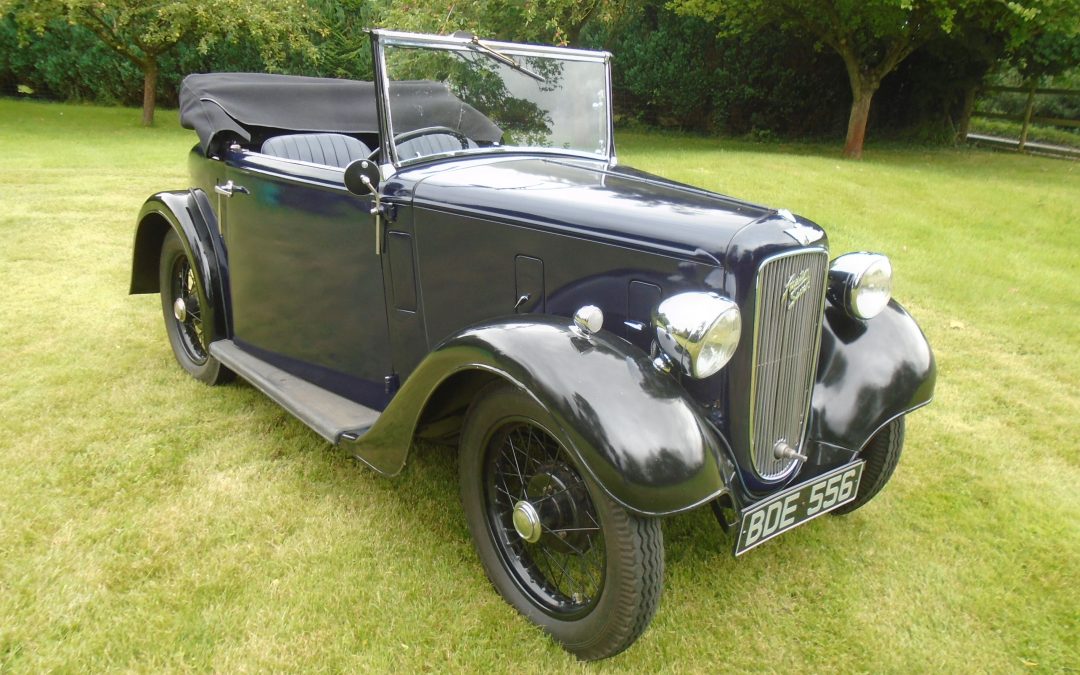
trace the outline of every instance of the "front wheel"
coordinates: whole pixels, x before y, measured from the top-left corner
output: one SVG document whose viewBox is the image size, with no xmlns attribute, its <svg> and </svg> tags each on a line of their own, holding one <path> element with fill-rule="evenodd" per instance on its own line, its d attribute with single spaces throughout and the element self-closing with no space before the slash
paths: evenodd
<svg viewBox="0 0 1080 675">
<path fill-rule="evenodd" d="M 585 661 L 609 657 L 629 647 L 648 625 L 658 605 L 663 581 L 663 538 L 659 520 L 633 516 L 607 496 L 581 469 L 576 459 L 551 432 L 557 428 L 549 413 L 519 388 L 500 382 L 485 387 L 471 406 L 461 438 L 460 481 L 464 511 L 480 559 L 492 584 L 513 607 L 553 636 L 566 649 Z"/>
</svg>

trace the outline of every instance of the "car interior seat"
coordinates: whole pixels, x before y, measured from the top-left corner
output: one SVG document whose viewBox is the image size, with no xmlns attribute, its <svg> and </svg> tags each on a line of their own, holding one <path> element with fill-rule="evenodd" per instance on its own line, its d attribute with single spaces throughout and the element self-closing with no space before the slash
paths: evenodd
<svg viewBox="0 0 1080 675">
<path fill-rule="evenodd" d="M 398 143 L 396 147 L 398 157 L 403 160 L 413 159 L 420 157 L 442 153 L 462 150 L 461 140 L 452 134 L 444 133 L 433 133 L 420 136 Z M 470 148 L 477 147 L 475 142 L 468 138 L 467 143 Z"/>
<path fill-rule="evenodd" d="M 363 142 L 350 136 L 334 133 L 313 133 L 281 135 L 269 138 L 262 144 L 261 153 L 273 156 L 343 168 L 355 160 L 368 158 L 372 150 Z"/>
</svg>

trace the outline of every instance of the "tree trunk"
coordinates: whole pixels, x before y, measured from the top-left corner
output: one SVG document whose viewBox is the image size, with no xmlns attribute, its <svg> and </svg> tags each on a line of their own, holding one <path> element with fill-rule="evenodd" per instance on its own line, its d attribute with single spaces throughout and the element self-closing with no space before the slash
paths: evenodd
<svg viewBox="0 0 1080 675">
<path fill-rule="evenodd" d="M 144 83 L 142 117 L 142 122 L 143 126 L 152 126 L 153 124 L 156 105 L 156 86 L 159 68 L 155 56 L 148 55 L 142 65 L 144 77 Z"/>
<path fill-rule="evenodd" d="M 849 118 L 848 130 L 843 153 L 844 158 L 861 159 L 866 132 L 872 98 L 877 86 L 864 82 L 853 88 L 853 100 Z"/>
</svg>

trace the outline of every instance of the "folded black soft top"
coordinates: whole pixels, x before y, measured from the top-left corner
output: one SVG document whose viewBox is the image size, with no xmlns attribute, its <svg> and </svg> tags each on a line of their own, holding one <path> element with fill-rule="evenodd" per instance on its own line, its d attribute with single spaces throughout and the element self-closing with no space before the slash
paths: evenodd
<svg viewBox="0 0 1080 675">
<path fill-rule="evenodd" d="M 303 132 L 378 133 L 375 85 L 365 81 L 254 73 L 210 73 L 189 75 L 183 81 L 180 92 L 180 119 L 183 127 L 196 130 L 204 153 L 212 154 L 215 143 L 224 135 L 249 142 L 256 127 L 262 133 L 275 130 Z M 503 132 L 494 123 L 474 108 L 456 97 L 440 82 L 420 80 L 416 81 L 395 81 L 390 84 L 390 108 L 395 134 L 432 126 L 450 127 L 477 142 L 498 142 Z"/>
</svg>

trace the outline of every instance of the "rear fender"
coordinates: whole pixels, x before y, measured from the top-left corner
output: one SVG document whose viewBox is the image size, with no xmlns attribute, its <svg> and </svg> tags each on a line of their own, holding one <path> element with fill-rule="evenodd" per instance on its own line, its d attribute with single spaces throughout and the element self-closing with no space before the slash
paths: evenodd
<svg viewBox="0 0 1080 675">
<path fill-rule="evenodd" d="M 437 404 L 444 382 L 467 380 L 465 388 L 474 391 L 486 380 L 499 376 L 523 389 L 551 414 L 559 428 L 552 430 L 608 495 L 628 509 L 643 515 L 665 515 L 696 507 L 725 493 L 736 476 L 728 445 L 674 377 L 655 369 L 648 356 L 632 345 L 604 333 L 589 335 L 568 326 L 565 318 L 532 316 L 500 320 L 472 327 L 440 344 L 414 371 L 371 430 L 358 440 L 346 442 L 359 458 L 383 473 L 394 475 L 402 470 L 411 441 L 424 409 Z"/>
<path fill-rule="evenodd" d="M 196 190 L 157 193 L 146 200 L 138 216 L 134 244 L 130 294 L 160 293 L 159 274 L 159 262 L 162 243 L 170 228 L 178 233 L 184 248 L 198 273 L 196 281 L 201 305 L 210 311 L 204 311 L 204 322 L 210 341 L 227 337 L 231 334 L 227 259 L 217 226 L 217 221 L 205 192 Z"/>
</svg>

